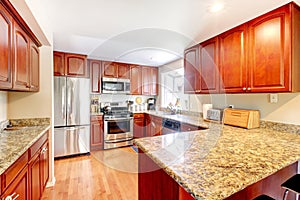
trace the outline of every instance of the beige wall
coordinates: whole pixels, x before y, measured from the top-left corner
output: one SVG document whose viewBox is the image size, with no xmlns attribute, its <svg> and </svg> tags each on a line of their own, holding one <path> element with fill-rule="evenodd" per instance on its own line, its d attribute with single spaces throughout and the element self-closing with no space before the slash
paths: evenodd
<svg viewBox="0 0 300 200">
<path fill-rule="evenodd" d="M 3 91 L 0 91 L 0 122 L 6 120 L 7 118 L 7 92 Z"/>
<path fill-rule="evenodd" d="M 213 103 L 215 108 L 222 108 L 226 107 L 231 104 L 235 106 L 235 108 L 256 109 L 260 110 L 261 114 L 261 118 L 264 120 L 287 123 L 300 125 L 300 93 L 282 93 L 278 94 L 278 103 L 269 103 L 269 94 L 264 93 L 262 94 L 229 94 L 207 95 L 189 95 L 189 111 L 202 112 L 202 104 L 207 103 Z M 164 72 L 172 69 L 176 69 L 183 66 L 183 60 L 181 59 L 159 68 L 160 72 Z"/>
</svg>

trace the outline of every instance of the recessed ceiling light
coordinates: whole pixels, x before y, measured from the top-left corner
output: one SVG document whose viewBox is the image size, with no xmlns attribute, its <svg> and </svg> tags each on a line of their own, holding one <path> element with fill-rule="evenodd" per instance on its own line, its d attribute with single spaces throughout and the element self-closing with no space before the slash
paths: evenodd
<svg viewBox="0 0 300 200">
<path fill-rule="evenodd" d="M 211 6 L 209 10 L 211 11 L 209 12 L 214 12 L 212 13 L 217 12 L 223 9 L 224 8 L 224 4 L 222 3 L 215 3 L 215 4 Z"/>
</svg>

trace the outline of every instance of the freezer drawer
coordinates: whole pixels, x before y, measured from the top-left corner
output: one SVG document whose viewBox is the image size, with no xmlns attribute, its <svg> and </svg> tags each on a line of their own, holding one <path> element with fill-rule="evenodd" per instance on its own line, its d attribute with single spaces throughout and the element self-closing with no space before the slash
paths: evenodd
<svg viewBox="0 0 300 200">
<path fill-rule="evenodd" d="M 88 126 L 78 126 L 74 127 L 54 128 L 54 157 L 59 157 L 86 153 L 90 152 L 90 127 Z"/>
</svg>

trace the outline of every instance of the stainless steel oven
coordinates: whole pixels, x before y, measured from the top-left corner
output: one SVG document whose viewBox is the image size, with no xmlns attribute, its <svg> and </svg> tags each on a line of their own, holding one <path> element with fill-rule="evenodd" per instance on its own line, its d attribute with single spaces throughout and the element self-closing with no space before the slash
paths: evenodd
<svg viewBox="0 0 300 200">
<path fill-rule="evenodd" d="M 105 93 L 118 93 L 129 94 L 130 92 L 130 79 L 126 79 L 110 78 L 104 78 L 106 77 L 102 78 L 102 92 Z"/>
<path fill-rule="evenodd" d="M 133 133 L 133 117 L 128 117 L 126 118 L 112 118 L 104 119 L 104 149 L 106 149 L 124 146 L 132 145 Z"/>
</svg>

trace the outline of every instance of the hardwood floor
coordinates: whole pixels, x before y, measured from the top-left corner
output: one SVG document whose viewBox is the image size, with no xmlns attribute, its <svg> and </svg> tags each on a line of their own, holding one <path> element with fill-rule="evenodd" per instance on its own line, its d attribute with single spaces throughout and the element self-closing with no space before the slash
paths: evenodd
<svg viewBox="0 0 300 200">
<path fill-rule="evenodd" d="M 46 189 L 41 200 L 51 199 L 49 200 L 93 200 L 138 200 L 138 185 L 137 162 L 137 154 L 129 147 L 117 149 L 93 152 L 88 156 L 82 156 L 71 158 L 56 160 L 55 163 L 55 173 L 56 183 L 54 187 Z"/>
</svg>

